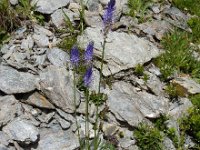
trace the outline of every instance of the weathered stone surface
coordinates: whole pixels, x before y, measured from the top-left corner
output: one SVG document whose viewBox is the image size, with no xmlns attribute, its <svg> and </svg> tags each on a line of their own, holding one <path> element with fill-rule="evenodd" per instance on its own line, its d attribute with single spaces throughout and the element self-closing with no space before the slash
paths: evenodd
<svg viewBox="0 0 200 150">
<path fill-rule="evenodd" d="M 59 9 L 54 12 L 51 16 L 53 24 L 58 28 L 62 28 L 66 26 L 67 25 L 64 19 L 65 19 L 65 15 L 63 14 L 65 13 L 69 18 L 72 24 L 74 24 L 74 18 L 77 17 L 78 17 L 77 14 L 70 10 L 64 8 L 62 12 L 62 9 Z M 63 12 L 64 10 L 64 13 Z"/>
<path fill-rule="evenodd" d="M 37 78 L 33 75 L 29 73 L 19 72 L 16 70 L 10 67 L 6 66 L 0 66 L 0 82 L 1 82 L 0 86 L 0 90 L 8 94 L 23 93 L 29 92 L 34 90 L 36 87 L 38 82 Z"/>
<path fill-rule="evenodd" d="M 0 145 L 3 144 L 1 145 L 8 146 L 10 141 L 10 140 L 8 136 L 8 135 L 1 131 L 0 132 Z M 1 150 L 1 147 L 0 149 Z"/>
<path fill-rule="evenodd" d="M 41 130 L 40 141 L 38 143 L 38 148 L 37 146 L 36 150 L 54 150 L 58 149 L 67 150 L 75 150 L 79 145 L 78 139 L 77 136 L 73 135 L 75 134 L 71 132 L 73 131 L 68 130 L 65 132 L 61 130 L 60 130 L 56 132 L 50 129 L 43 129 Z"/>
<path fill-rule="evenodd" d="M 36 24 L 35 26 L 34 24 L 34 33 L 39 34 L 43 34 L 47 36 L 53 36 L 53 33 L 47 29 L 41 26 Z"/>
<path fill-rule="evenodd" d="M 15 96 L 3 96 L 5 97 L 1 97 L 0 100 L 0 128 L 2 125 L 6 125 L 10 120 L 14 119 L 15 115 L 19 115 L 21 110 L 21 107 L 17 100 L 13 97 Z"/>
<path fill-rule="evenodd" d="M 182 117 L 186 114 L 187 114 L 188 109 L 193 106 L 192 105 L 192 104 L 190 100 L 186 98 L 180 98 L 180 100 L 175 103 L 174 103 L 170 106 L 168 114 L 173 118 L 176 119 L 178 119 Z"/>
<path fill-rule="evenodd" d="M 3 131 L 8 134 L 9 137 L 14 140 L 20 143 L 25 144 L 29 144 L 33 143 L 37 141 L 39 137 L 39 133 L 37 128 L 31 124 L 26 120 L 25 120 L 18 118 L 14 120 L 4 127 L 3 126 Z"/>
<path fill-rule="evenodd" d="M 165 137 L 163 142 L 164 148 L 166 150 L 176 150 L 175 146 L 174 146 L 172 141 L 167 137 Z"/>
<path fill-rule="evenodd" d="M 103 27 L 102 19 L 101 18 L 99 14 L 100 13 L 94 12 L 86 11 L 84 17 L 85 22 L 88 26 L 93 27 Z"/>
<path fill-rule="evenodd" d="M 30 35 L 26 37 L 28 38 L 27 39 L 23 39 L 21 45 L 21 49 L 29 50 L 33 48 L 34 44 L 34 42 L 31 35 Z"/>
<path fill-rule="evenodd" d="M 47 72 L 44 72 L 40 73 L 40 88 L 41 90 L 51 102 L 52 103 L 63 110 L 70 113 L 73 112 L 74 112 L 74 99 L 72 81 L 69 75 L 69 74 L 65 68 L 59 68 L 54 66 L 50 66 Z M 80 96 L 78 92 L 76 92 L 77 104 L 78 105 L 80 100 Z"/>
<path fill-rule="evenodd" d="M 35 34 L 34 33 L 33 38 L 38 47 L 48 47 L 49 45 L 49 38 L 44 34 Z"/>
<path fill-rule="evenodd" d="M 70 1 L 71 0 L 55 0 L 57 1 L 53 0 L 32 0 L 31 3 L 33 7 L 36 3 L 36 11 L 37 11 L 44 14 L 50 14 L 52 13 L 59 8 L 67 6 Z"/>
<path fill-rule="evenodd" d="M 47 98 L 37 92 L 36 92 L 32 94 L 24 101 L 29 104 L 37 107 L 49 109 L 54 109 L 55 107 L 46 99 Z"/>
<path fill-rule="evenodd" d="M 132 126 L 137 127 L 138 125 L 145 117 L 150 118 L 155 118 L 159 117 L 160 113 L 166 113 L 168 109 L 167 100 L 168 102 L 168 100 L 162 97 L 152 95 L 145 92 L 139 92 L 135 91 L 134 87 L 129 84 L 130 83 L 121 82 L 117 82 L 113 84 L 112 89 L 113 90 L 107 91 L 108 97 L 108 105 L 112 113 L 114 113 L 115 117 L 119 120 L 127 122 Z"/>
<path fill-rule="evenodd" d="M 54 49 L 50 49 L 48 52 L 47 56 L 50 62 L 55 66 L 62 67 L 66 66 L 67 60 L 69 60 L 69 55 L 65 52 L 62 50 L 58 48 L 52 48 Z"/>
<path fill-rule="evenodd" d="M 103 74 L 106 76 L 116 73 L 122 70 L 134 67 L 138 64 L 142 64 L 149 61 L 160 54 L 160 50 L 151 43 L 132 34 L 114 32 L 110 32 L 108 35 L 107 42 L 105 48 L 105 58 L 104 60 L 108 63 L 107 66 L 105 66 L 103 70 Z M 100 28 L 87 28 L 83 34 L 83 35 L 78 37 L 78 41 L 80 46 L 84 49 L 88 43 L 88 41 L 94 41 L 95 53 L 99 58 L 100 56 L 102 51 L 103 35 Z"/>
<path fill-rule="evenodd" d="M 177 87 L 177 89 L 180 94 L 181 95 L 196 94 L 200 93 L 200 84 L 199 84 L 190 78 L 188 77 L 179 77 L 175 79 L 171 82 Z"/>
</svg>

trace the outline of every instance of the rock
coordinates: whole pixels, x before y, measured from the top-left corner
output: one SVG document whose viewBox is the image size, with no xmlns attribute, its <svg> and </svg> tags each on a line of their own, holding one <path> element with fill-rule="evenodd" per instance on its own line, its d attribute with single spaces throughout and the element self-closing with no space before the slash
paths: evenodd
<svg viewBox="0 0 200 150">
<path fill-rule="evenodd" d="M 68 9 L 65 9 L 64 7 L 63 11 L 61 10 L 63 9 L 59 9 L 54 12 L 51 16 L 52 21 L 55 26 L 60 29 L 61 28 L 66 27 L 67 25 L 65 21 L 65 16 L 64 13 L 65 13 L 69 18 L 71 23 L 74 25 L 74 20 L 77 16 L 78 18 L 77 14 L 72 11 Z M 63 12 L 64 10 L 64 12 L 63 14 Z"/>
<path fill-rule="evenodd" d="M 75 112 L 74 111 L 74 99 L 72 82 L 70 78 L 69 74 L 65 68 L 59 68 L 54 66 L 50 66 L 46 72 L 41 72 L 40 75 L 40 90 L 44 93 L 51 103 L 55 105 L 65 111 L 69 113 Z M 80 96 L 78 92 L 76 92 L 77 104 L 76 102 L 77 106 L 80 102 Z"/>
<path fill-rule="evenodd" d="M 61 117 L 70 122 L 75 122 L 75 118 L 70 114 L 66 113 L 63 111 L 59 109 L 56 109 L 56 110 Z"/>
<path fill-rule="evenodd" d="M 51 36 L 53 36 L 53 33 L 47 29 L 42 26 L 36 24 L 35 26 L 34 24 L 34 33 L 38 34 L 42 34 L 50 37 Z"/>
<path fill-rule="evenodd" d="M 149 94 L 145 92 L 140 92 L 136 91 L 132 85 L 128 83 L 122 82 L 117 82 L 113 84 L 112 89 L 113 90 L 109 90 L 106 92 L 108 96 L 108 104 L 109 108 L 118 120 L 126 122 L 130 125 L 134 127 L 137 127 L 140 122 L 146 118 L 156 118 L 160 116 L 160 114 L 165 114 L 168 110 L 168 100 L 163 97 L 156 96 Z"/>
<path fill-rule="evenodd" d="M 158 5 L 153 5 L 151 8 L 154 13 L 156 14 L 160 13 L 160 6 Z"/>
<path fill-rule="evenodd" d="M 50 129 L 42 129 L 41 132 L 40 141 L 38 143 L 38 147 L 34 150 L 54 150 L 58 149 L 67 150 L 74 150 L 79 147 L 79 144 L 77 136 L 74 135 L 74 133 L 71 133 L 73 132 L 69 130 L 65 131 L 60 130 L 56 132 Z"/>
<path fill-rule="evenodd" d="M 164 137 L 163 143 L 164 147 L 165 150 L 176 150 L 175 146 L 174 146 L 172 141 L 170 141 L 172 140 L 167 137 Z"/>
<path fill-rule="evenodd" d="M 46 114 L 47 113 L 42 113 L 39 117 L 38 115 L 38 119 L 43 123 L 46 123 L 47 124 L 51 121 L 55 114 L 55 112 L 53 112 Z"/>
<path fill-rule="evenodd" d="M 67 6 L 69 4 L 70 0 L 55 0 L 57 1 L 53 0 L 32 0 L 31 3 L 32 6 L 36 5 L 36 11 L 37 11 L 44 14 L 50 14 L 52 13 L 59 8 Z"/>
<path fill-rule="evenodd" d="M 102 20 L 99 14 L 100 13 L 95 12 L 85 11 L 84 19 L 86 24 L 91 27 L 103 27 Z"/>
<path fill-rule="evenodd" d="M 7 133 L 10 138 L 18 142 L 18 143 L 25 144 L 29 144 L 33 143 L 37 141 L 39 137 L 39 133 L 37 128 L 31 124 L 26 120 L 23 120 L 19 118 L 16 119 L 12 121 L 7 125 L 4 127 L 3 128 L 3 132 Z"/>
<path fill-rule="evenodd" d="M 34 34 L 33 37 L 34 40 L 37 45 L 37 46 L 41 48 L 42 47 L 48 47 L 49 45 L 49 38 L 44 34 Z"/>
<path fill-rule="evenodd" d="M 37 92 L 35 92 L 26 98 L 24 99 L 26 99 L 25 102 L 25 103 L 41 108 L 52 109 L 56 108 L 45 98 L 47 97 L 45 97 L 39 93 Z"/>
<path fill-rule="evenodd" d="M 45 54 L 43 55 L 34 55 L 34 57 L 32 57 L 36 60 L 35 61 L 34 65 L 36 66 L 40 65 L 38 66 L 42 65 L 41 66 L 45 65 L 45 62 L 47 58 L 47 55 Z"/>
<path fill-rule="evenodd" d="M 18 4 L 18 0 L 9 0 L 12 6 L 13 5 L 17 5 Z"/>
<path fill-rule="evenodd" d="M 178 92 L 181 96 L 185 96 L 189 94 L 196 94 L 200 93 L 200 84 L 199 84 L 193 80 L 189 77 L 179 77 L 175 79 L 172 82 L 173 86 L 174 84 Z"/>
<path fill-rule="evenodd" d="M 105 53 L 105 57 L 104 61 L 108 63 L 107 66 L 105 66 L 103 70 L 103 74 L 106 76 L 117 73 L 119 71 L 135 67 L 138 63 L 142 64 L 149 61 L 153 58 L 158 56 L 160 54 L 160 50 L 151 43 L 132 34 L 114 32 L 110 32 L 108 35 L 107 42 L 105 48 L 106 49 Z M 101 57 L 103 39 L 103 35 L 100 30 L 100 28 L 88 28 L 84 31 L 83 35 L 78 37 L 78 41 L 79 45 L 83 48 L 85 48 L 88 43 L 88 41 L 94 41 L 95 54 L 99 57 Z M 95 64 L 98 66 L 101 64 Z"/>
<path fill-rule="evenodd" d="M 34 45 L 34 42 L 30 34 L 28 37 L 27 35 L 27 39 L 23 39 L 21 45 L 21 49 L 28 50 L 32 49 Z"/>
<path fill-rule="evenodd" d="M 20 63 L 22 64 L 26 62 L 26 60 L 24 59 L 26 59 L 28 55 L 25 53 L 15 52 L 11 55 L 10 60 L 11 60 L 15 62 Z"/>
<path fill-rule="evenodd" d="M 3 144 L 1 145 L 8 146 L 11 140 L 9 139 L 8 135 L 1 131 L 0 132 L 0 145 Z M 0 149 L 1 150 L 1 146 Z"/>
<path fill-rule="evenodd" d="M 70 58 L 70 57 L 67 53 L 62 50 L 58 48 L 52 48 L 54 49 L 50 49 L 47 53 L 47 57 L 51 63 L 55 66 L 60 67 L 65 67 L 67 63 L 67 60 L 71 59 Z"/>
<path fill-rule="evenodd" d="M 114 135 L 119 131 L 119 127 L 114 124 L 104 123 L 103 126 L 102 131 L 103 131 L 105 136 L 110 136 Z"/>
<path fill-rule="evenodd" d="M 71 125 L 69 121 L 67 121 L 64 119 L 63 119 L 58 115 L 55 116 L 56 119 L 60 124 L 63 130 L 69 129 Z"/>
<path fill-rule="evenodd" d="M 171 29 L 172 28 L 170 24 L 166 21 L 160 20 L 162 21 L 158 20 L 154 20 L 150 22 L 146 22 L 144 23 L 139 25 L 139 29 L 143 31 L 145 33 L 149 35 L 154 36 L 159 40 L 161 40 L 165 33 Z"/>
<path fill-rule="evenodd" d="M 5 125 L 10 121 L 15 118 L 16 114 L 18 116 L 20 113 L 21 115 L 21 107 L 17 100 L 13 97 L 15 96 L 3 96 L 5 97 L 0 97 L 0 127 L 4 126 Z"/>
<path fill-rule="evenodd" d="M 19 72 L 16 70 L 10 67 L 6 66 L 0 66 L 0 82 L 1 82 L 0 86 L 0 90 L 6 93 L 7 94 L 25 93 L 28 92 L 32 91 L 37 88 L 36 87 L 38 83 L 37 77 L 29 73 Z"/>
<path fill-rule="evenodd" d="M 169 109 L 169 110 L 168 114 L 174 119 L 176 120 L 182 117 L 186 114 L 187 114 L 188 109 L 193 106 L 192 105 L 192 104 L 190 100 L 186 98 L 180 98 L 180 100 L 172 104 L 171 105 Z"/>
<path fill-rule="evenodd" d="M 8 147 L 7 147 L 0 143 L 0 150 L 9 150 Z"/>
</svg>

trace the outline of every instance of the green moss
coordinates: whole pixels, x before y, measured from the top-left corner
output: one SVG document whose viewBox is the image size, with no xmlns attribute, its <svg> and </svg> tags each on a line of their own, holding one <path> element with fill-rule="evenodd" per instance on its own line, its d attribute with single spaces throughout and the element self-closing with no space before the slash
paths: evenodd
<svg viewBox="0 0 200 150">
<path fill-rule="evenodd" d="M 200 8 L 199 10 L 200 6 L 200 0 L 173 0 L 173 4 L 177 7 L 181 9 L 189 12 L 198 16 L 200 16 Z"/>
<path fill-rule="evenodd" d="M 195 78 L 199 79 L 200 78 L 199 73 L 200 75 L 200 62 L 194 59 L 190 45 L 191 40 L 192 40 L 188 33 L 183 31 L 177 30 L 174 31 L 169 33 L 164 36 L 161 42 L 162 45 L 165 50 L 165 54 L 164 52 L 159 58 L 155 59 L 155 64 L 160 68 L 162 75 L 162 79 L 165 80 L 166 80 L 175 73 L 183 73 L 188 74 Z"/>
<path fill-rule="evenodd" d="M 163 148 L 163 143 L 162 145 L 163 140 L 163 136 L 161 135 L 159 130 L 156 128 L 151 127 L 143 123 L 142 123 L 137 127 L 139 128 L 134 131 L 134 135 L 137 141 L 137 146 L 138 146 L 140 150 L 151 150 L 149 149 L 156 150 L 162 150 Z"/>
</svg>

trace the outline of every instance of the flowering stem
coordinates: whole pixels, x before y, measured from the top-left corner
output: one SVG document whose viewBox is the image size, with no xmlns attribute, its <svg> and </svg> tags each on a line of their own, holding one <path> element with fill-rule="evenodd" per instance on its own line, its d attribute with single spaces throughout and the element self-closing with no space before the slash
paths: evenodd
<svg viewBox="0 0 200 150">
<path fill-rule="evenodd" d="M 102 74 L 103 70 L 103 67 L 104 63 L 103 63 L 105 52 L 105 48 L 107 35 L 104 35 L 103 48 L 101 59 L 100 74 L 98 89 L 98 95 L 100 95 L 101 91 L 101 85 L 103 73 Z M 95 134 L 94 145 L 94 149 L 97 150 L 98 146 L 98 140 L 100 128 L 99 130 L 97 126 L 98 126 L 99 114 L 98 115 L 99 107 L 97 103 L 96 109 L 96 113 L 95 126 Z"/>
<path fill-rule="evenodd" d="M 81 142 L 79 128 L 77 117 L 77 113 L 76 104 L 76 84 L 75 75 L 75 71 L 73 71 L 73 85 L 74 99 L 74 111 L 76 123 L 77 130 L 78 134 L 78 138 L 80 146 L 80 150 L 81 148 Z"/>
<path fill-rule="evenodd" d="M 89 108 L 88 110 L 89 106 L 89 92 L 88 87 L 85 92 L 86 97 L 85 104 L 86 105 L 85 112 L 86 116 L 85 123 L 85 130 L 86 142 L 86 146 L 87 150 L 91 149 L 90 148 L 89 145 L 90 147 L 89 140 L 89 135 L 90 137 L 89 132 L 89 113 L 88 112 Z"/>
</svg>

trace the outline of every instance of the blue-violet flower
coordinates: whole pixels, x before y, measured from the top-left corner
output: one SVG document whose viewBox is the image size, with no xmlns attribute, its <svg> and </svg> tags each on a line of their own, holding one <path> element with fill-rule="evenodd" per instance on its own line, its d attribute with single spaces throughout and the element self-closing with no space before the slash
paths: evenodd
<svg viewBox="0 0 200 150">
<path fill-rule="evenodd" d="M 84 81 L 84 85 L 85 87 L 89 87 L 90 84 L 92 80 L 92 66 L 88 68 L 85 74 L 83 79 Z"/>
<path fill-rule="evenodd" d="M 79 54 L 79 50 L 78 50 L 77 46 L 73 46 L 71 50 L 70 56 L 70 60 L 72 64 L 72 65 L 77 66 L 78 66 L 78 64 L 80 60 Z"/>
<path fill-rule="evenodd" d="M 106 10 L 104 14 L 103 19 L 104 27 L 106 28 L 111 26 L 113 19 L 113 13 L 115 9 L 115 5 L 116 1 L 114 0 L 110 0 L 110 2 L 109 2 Z"/>
<path fill-rule="evenodd" d="M 90 63 L 92 60 L 93 56 L 94 42 L 91 41 L 91 43 L 90 41 L 85 51 L 84 58 L 84 60 L 88 63 Z"/>
</svg>

